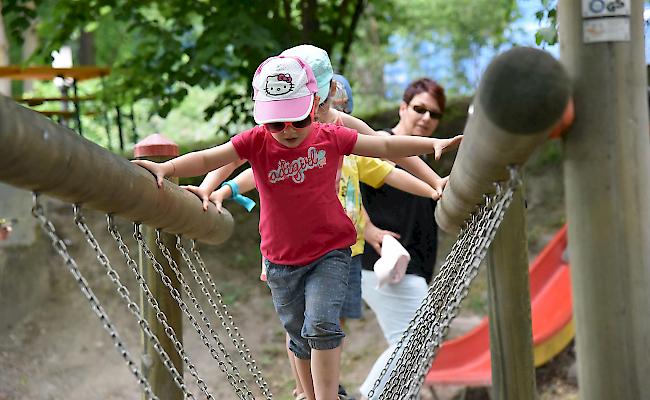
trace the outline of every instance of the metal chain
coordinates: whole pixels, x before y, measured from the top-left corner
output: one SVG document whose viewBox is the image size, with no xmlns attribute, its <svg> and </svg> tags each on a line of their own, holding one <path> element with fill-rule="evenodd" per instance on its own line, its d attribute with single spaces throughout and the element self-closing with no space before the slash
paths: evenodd
<svg viewBox="0 0 650 400">
<path fill-rule="evenodd" d="M 457 314 L 461 302 L 468 294 L 471 283 L 478 273 L 481 264 L 520 182 L 516 168 L 511 168 L 511 179 L 503 186 L 499 185 L 495 194 L 485 197 L 485 203 L 468 220 L 465 227 L 461 231 L 449 254 L 428 290 L 426 297 L 410 322 L 392 354 L 367 397 L 372 399 L 376 392 L 384 399 L 393 399 L 397 400 L 417 398 L 420 389 L 444 338 L 448 332 L 450 323 Z M 385 380 L 382 393 L 377 391 Z"/>
<path fill-rule="evenodd" d="M 121 298 L 127 303 L 127 307 L 135 317 L 145 336 L 151 341 L 154 348 L 161 358 L 164 365 L 170 373 L 176 385 L 184 394 L 188 399 L 195 399 L 194 395 L 187 389 L 182 376 L 175 367 L 172 361 L 160 342 L 158 338 L 152 331 L 148 323 L 144 318 L 137 303 L 132 300 L 127 287 L 122 284 L 118 272 L 111 266 L 110 261 L 101 248 L 90 229 L 87 225 L 84 218 L 79 204 L 73 204 L 73 210 L 75 223 L 84 236 L 86 240 L 95 253 L 98 261 L 104 268 L 108 276 L 117 287 L 117 291 Z"/>
<path fill-rule="evenodd" d="M 253 394 L 248 387 L 247 383 L 241 376 L 237 367 L 233 362 L 219 335 L 212 326 L 202 307 L 198 301 L 192 290 L 186 282 L 183 275 L 180 270 L 177 263 L 172 256 L 170 251 L 162 241 L 160 229 L 156 229 L 156 237 L 155 242 L 171 268 L 184 291 L 191 301 L 198 313 L 204 325 L 212 336 L 226 361 L 231 372 L 234 376 L 232 378 L 242 385 L 247 395 L 254 399 Z"/>
<path fill-rule="evenodd" d="M 402 336 L 396 345 L 396 347 L 390 357 L 370 391 L 368 397 L 371 398 L 391 366 L 398 356 L 400 356 L 400 350 L 411 335 L 411 331 L 426 310 L 430 307 L 431 299 L 438 294 L 443 293 L 446 287 L 445 282 L 456 273 L 452 268 L 457 264 L 456 259 L 468 252 L 464 251 L 467 247 L 466 236 L 461 236 L 461 238 L 454 243 L 444 265 L 450 266 L 446 269 L 441 268 L 441 270 L 434 280 L 432 286 L 429 287 L 428 293 L 423 302 L 410 322 Z M 397 374 L 405 375 L 405 371 L 398 371 L 392 370 L 391 376 Z"/>
<path fill-rule="evenodd" d="M 254 378 L 262 394 L 268 399 L 272 399 L 272 395 L 265 380 L 258 369 L 250 351 L 228 311 L 226 304 L 223 301 L 221 294 L 218 290 L 195 247 L 195 243 L 193 240 L 191 250 L 195 256 L 202 272 L 216 297 L 220 307 L 216 303 L 212 295 L 206 286 L 196 267 L 183 245 L 181 237 L 177 234 L 176 239 L 176 248 L 180 253 L 186 264 L 190 270 L 195 280 L 199 285 L 203 294 L 204 294 L 231 340 L 238 351 L 240 356 L 247 366 L 248 370 Z"/>
<path fill-rule="evenodd" d="M 158 400 L 158 397 L 154 394 L 146 377 L 142 374 L 130 355 L 118 333 L 99 301 L 89 286 L 87 281 L 82 274 L 75 261 L 69 253 L 64 242 L 58 235 L 54 226 L 50 220 L 46 217 L 37 193 L 33 193 L 33 201 L 32 214 L 39 222 L 43 230 L 49 237 L 55 249 L 63 259 L 69 271 L 74 277 L 78 284 L 82 292 L 90 304 L 92 310 L 99 318 L 104 328 L 108 333 L 118 351 L 141 386 L 147 399 Z"/>
<path fill-rule="evenodd" d="M 203 343 L 209 350 L 211 355 L 217 362 L 221 370 L 225 373 L 230 384 L 240 398 L 246 400 L 253 397 L 249 390 L 245 391 L 239 387 L 239 384 L 229 372 L 216 349 L 210 343 L 209 339 L 194 317 L 191 313 L 189 308 L 186 303 L 182 300 L 181 296 L 177 289 L 172 286 L 170 278 L 165 273 L 160 263 L 156 260 L 155 256 L 145 242 L 141 229 L 141 225 L 136 223 L 134 226 L 134 237 L 149 260 L 151 260 L 154 270 L 159 274 L 164 285 L 169 289 L 170 293 L 181 309 L 186 315 L 201 338 Z"/>
<path fill-rule="evenodd" d="M 203 379 L 201 379 L 196 368 L 187 355 L 181 342 L 178 338 L 173 328 L 169 325 L 165 313 L 161 310 L 157 300 L 156 300 L 144 278 L 141 274 L 136 261 L 131 257 L 129 248 L 124 242 L 121 235 L 114 224 L 112 215 L 107 214 L 107 223 L 109 232 L 117 244 L 120 252 L 125 259 L 141 288 L 150 306 L 154 309 L 156 318 L 163 328 L 166 335 L 174 345 L 176 350 L 183 360 L 190 373 L 195 379 L 197 384 L 208 400 L 215 400 Z"/>
</svg>

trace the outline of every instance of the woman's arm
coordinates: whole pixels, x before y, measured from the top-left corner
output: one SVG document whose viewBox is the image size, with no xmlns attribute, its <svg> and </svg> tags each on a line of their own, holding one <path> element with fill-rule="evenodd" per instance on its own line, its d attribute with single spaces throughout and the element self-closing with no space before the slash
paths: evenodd
<svg viewBox="0 0 650 400">
<path fill-rule="evenodd" d="M 398 169 L 394 169 L 384 178 L 384 183 L 403 191 L 418 196 L 431 198 L 435 200 L 439 199 L 440 196 L 436 190 L 421 180 L 402 170 Z"/>
<path fill-rule="evenodd" d="M 364 207 L 362 207 L 362 212 L 365 219 L 365 223 L 364 238 L 367 243 L 370 244 L 377 253 L 377 254 L 381 255 L 381 247 L 384 235 L 389 235 L 399 239 L 400 235 L 394 232 L 386 230 L 381 229 L 375 226 L 371 221 L 368 214 Z"/>
</svg>

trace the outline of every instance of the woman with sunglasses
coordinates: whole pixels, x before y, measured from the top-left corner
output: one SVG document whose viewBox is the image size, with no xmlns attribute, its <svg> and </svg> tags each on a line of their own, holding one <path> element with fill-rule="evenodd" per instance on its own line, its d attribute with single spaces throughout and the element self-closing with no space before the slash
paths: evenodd
<svg viewBox="0 0 650 400">
<path fill-rule="evenodd" d="M 369 218 L 366 224 L 365 236 L 366 242 L 362 262 L 362 297 L 375 314 L 389 346 L 375 362 L 369 374 L 360 389 L 362 395 L 367 396 L 386 364 L 396 345 L 427 293 L 428 285 L 432 278 L 437 248 L 437 227 L 434 216 L 435 200 L 411 195 L 386 186 L 378 188 L 362 185 L 362 199 Z M 400 119 L 396 126 L 385 131 L 394 137 L 416 136 L 431 137 L 436 129 L 444 111 L 446 100 L 443 88 L 431 79 L 423 78 L 411 83 L 405 90 L 399 110 Z M 410 260 L 405 275 L 398 283 L 384 285 L 378 288 L 376 275 L 373 270 L 374 265 L 380 257 L 382 241 L 386 234 L 395 237 L 410 254 Z M 375 390 L 374 399 L 381 390 Z M 385 377 L 391 375 L 389 369 Z"/>
</svg>

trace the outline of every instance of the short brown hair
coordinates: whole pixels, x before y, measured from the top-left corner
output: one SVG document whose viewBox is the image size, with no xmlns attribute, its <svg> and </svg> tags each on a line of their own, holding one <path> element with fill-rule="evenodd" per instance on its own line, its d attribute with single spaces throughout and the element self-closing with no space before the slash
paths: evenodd
<svg viewBox="0 0 650 400">
<path fill-rule="evenodd" d="M 410 104 L 411 100 L 418 94 L 425 92 L 431 95 L 437 101 L 441 113 L 444 113 L 446 100 L 444 88 L 435 81 L 429 78 L 421 78 L 410 83 L 405 90 L 403 96 L 403 100 L 406 104 Z"/>
</svg>

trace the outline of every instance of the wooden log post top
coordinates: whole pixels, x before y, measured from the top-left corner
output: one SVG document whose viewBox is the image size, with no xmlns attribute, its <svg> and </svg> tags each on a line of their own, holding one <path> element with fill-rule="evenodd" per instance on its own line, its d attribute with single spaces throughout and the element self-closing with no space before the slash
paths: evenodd
<svg viewBox="0 0 650 400">
<path fill-rule="evenodd" d="M 495 58 L 485 71 L 473 103 L 473 111 L 470 115 L 464 131 L 464 137 L 442 198 L 438 203 L 435 214 L 438 225 L 446 232 L 456 232 L 467 218 L 475 211 L 478 205 L 484 202 L 483 195 L 495 192 L 494 183 L 509 179 L 508 166 L 522 166 L 538 145 L 545 141 L 564 113 L 570 98 L 570 81 L 562 65 L 547 52 L 532 48 L 518 47 L 503 53 Z"/>
</svg>

